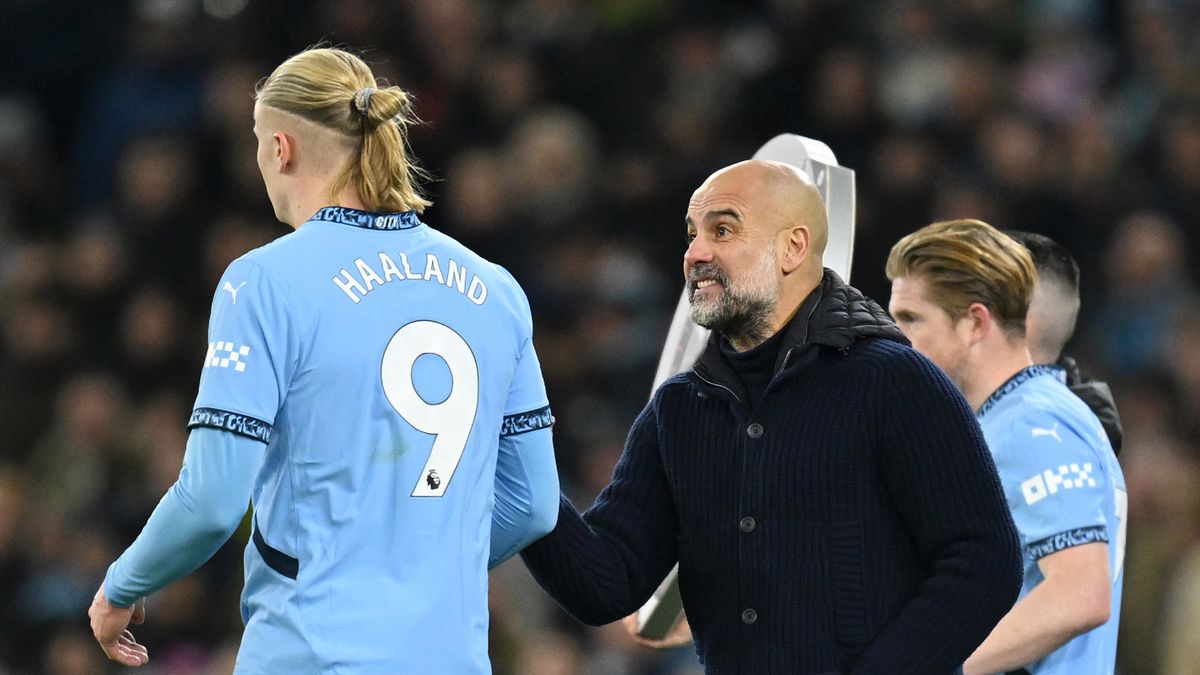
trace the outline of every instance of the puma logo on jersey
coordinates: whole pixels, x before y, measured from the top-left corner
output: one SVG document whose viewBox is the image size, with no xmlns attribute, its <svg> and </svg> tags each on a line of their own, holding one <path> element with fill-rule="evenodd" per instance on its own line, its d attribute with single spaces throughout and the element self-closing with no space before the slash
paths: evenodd
<svg viewBox="0 0 1200 675">
<path fill-rule="evenodd" d="M 227 291 L 231 294 L 233 304 L 236 304 L 238 291 L 247 283 L 243 282 L 235 288 L 229 281 L 226 281 L 223 286 L 222 290 Z"/>
<path fill-rule="evenodd" d="M 1058 424 L 1057 422 L 1049 429 L 1034 427 L 1031 430 L 1032 437 L 1036 438 L 1044 436 L 1050 436 L 1062 444 L 1062 440 L 1058 433 Z"/>
</svg>

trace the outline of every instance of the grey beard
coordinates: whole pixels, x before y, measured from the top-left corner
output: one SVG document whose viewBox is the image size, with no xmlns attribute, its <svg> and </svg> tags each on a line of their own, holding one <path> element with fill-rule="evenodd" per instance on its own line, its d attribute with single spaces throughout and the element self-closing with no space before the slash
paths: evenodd
<svg viewBox="0 0 1200 675">
<path fill-rule="evenodd" d="M 772 246 L 763 256 L 760 269 L 744 282 L 748 288 L 731 288 L 729 278 L 721 268 L 712 264 L 695 265 L 689 276 L 690 283 L 709 275 L 722 286 L 723 291 L 715 303 L 696 305 L 695 300 L 696 289 L 692 286 L 690 297 L 692 319 L 696 324 L 723 333 L 739 350 L 759 344 L 770 336 L 770 320 L 778 304 L 779 287 L 768 282 L 775 256 L 775 250 Z"/>
<path fill-rule="evenodd" d="M 769 317 L 774 309 L 769 302 L 756 300 L 745 304 L 741 312 L 736 313 L 728 319 L 723 327 L 719 329 L 736 347 L 759 345 L 770 336 L 770 324 Z"/>
<path fill-rule="evenodd" d="M 770 318 L 774 310 L 774 302 L 763 298 L 734 297 L 727 287 L 714 308 L 691 306 L 692 320 L 699 325 L 723 334 L 735 345 L 746 344 L 759 344 L 769 336 Z"/>
</svg>

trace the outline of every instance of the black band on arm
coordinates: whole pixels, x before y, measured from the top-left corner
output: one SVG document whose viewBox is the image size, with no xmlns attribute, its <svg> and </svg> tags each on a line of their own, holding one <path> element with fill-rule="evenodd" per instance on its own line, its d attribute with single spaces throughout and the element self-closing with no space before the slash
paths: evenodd
<svg viewBox="0 0 1200 675">
<path fill-rule="evenodd" d="M 1044 557 L 1072 547 L 1097 542 L 1109 542 L 1106 526 L 1100 525 L 1095 525 L 1086 527 L 1069 530 L 1038 541 L 1029 545 L 1028 549 L 1034 560 L 1039 560 Z"/>
<path fill-rule="evenodd" d="M 253 417 L 227 411 L 211 408 L 196 408 L 193 412 L 187 426 L 190 429 L 198 427 L 205 427 L 228 431 L 264 443 L 269 443 L 272 428 L 271 424 Z"/>
<path fill-rule="evenodd" d="M 538 409 L 510 415 L 504 417 L 500 437 L 513 436 L 553 426 L 554 418 L 548 405 Z"/>
</svg>

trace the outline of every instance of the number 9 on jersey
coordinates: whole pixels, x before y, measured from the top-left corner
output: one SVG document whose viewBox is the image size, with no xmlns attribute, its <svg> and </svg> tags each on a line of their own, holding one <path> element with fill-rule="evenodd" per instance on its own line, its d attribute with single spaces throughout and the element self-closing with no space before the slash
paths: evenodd
<svg viewBox="0 0 1200 675">
<path fill-rule="evenodd" d="M 448 487 L 466 447 L 477 411 L 479 388 L 478 366 L 470 346 L 457 332 L 442 323 L 422 320 L 406 324 L 393 335 L 384 351 L 381 368 L 382 386 L 387 399 L 396 412 L 418 431 L 435 436 L 432 449 L 411 493 L 413 497 L 442 497 Z M 450 371 L 451 383 L 449 395 L 439 403 L 429 403 L 418 393 L 413 377 L 414 364 L 423 354 L 433 354 L 443 359 Z"/>
</svg>

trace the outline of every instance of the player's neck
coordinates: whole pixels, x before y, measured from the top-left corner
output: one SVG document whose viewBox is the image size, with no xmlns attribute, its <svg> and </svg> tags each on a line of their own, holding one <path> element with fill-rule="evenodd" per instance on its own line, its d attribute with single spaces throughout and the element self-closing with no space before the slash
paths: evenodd
<svg viewBox="0 0 1200 675">
<path fill-rule="evenodd" d="M 334 201 L 330 204 L 328 185 L 320 185 L 303 191 L 296 198 L 287 223 L 297 229 L 306 222 L 322 208 L 329 206 L 340 206 L 364 211 L 369 210 L 359 195 L 356 189 L 349 187 L 343 189 Z"/>
<path fill-rule="evenodd" d="M 1000 340 L 995 344 L 985 347 L 981 345 L 976 346 L 977 352 L 974 356 L 973 372 L 968 386 L 964 388 L 964 394 L 973 410 L 978 411 L 991 395 L 1013 376 L 1025 368 L 1031 366 L 1033 362 L 1024 339 Z"/>
<path fill-rule="evenodd" d="M 349 185 L 340 191 L 337 197 L 335 205 L 355 209 L 366 211 L 370 210 L 360 196 L 357 187 Z"/>
</svg>

